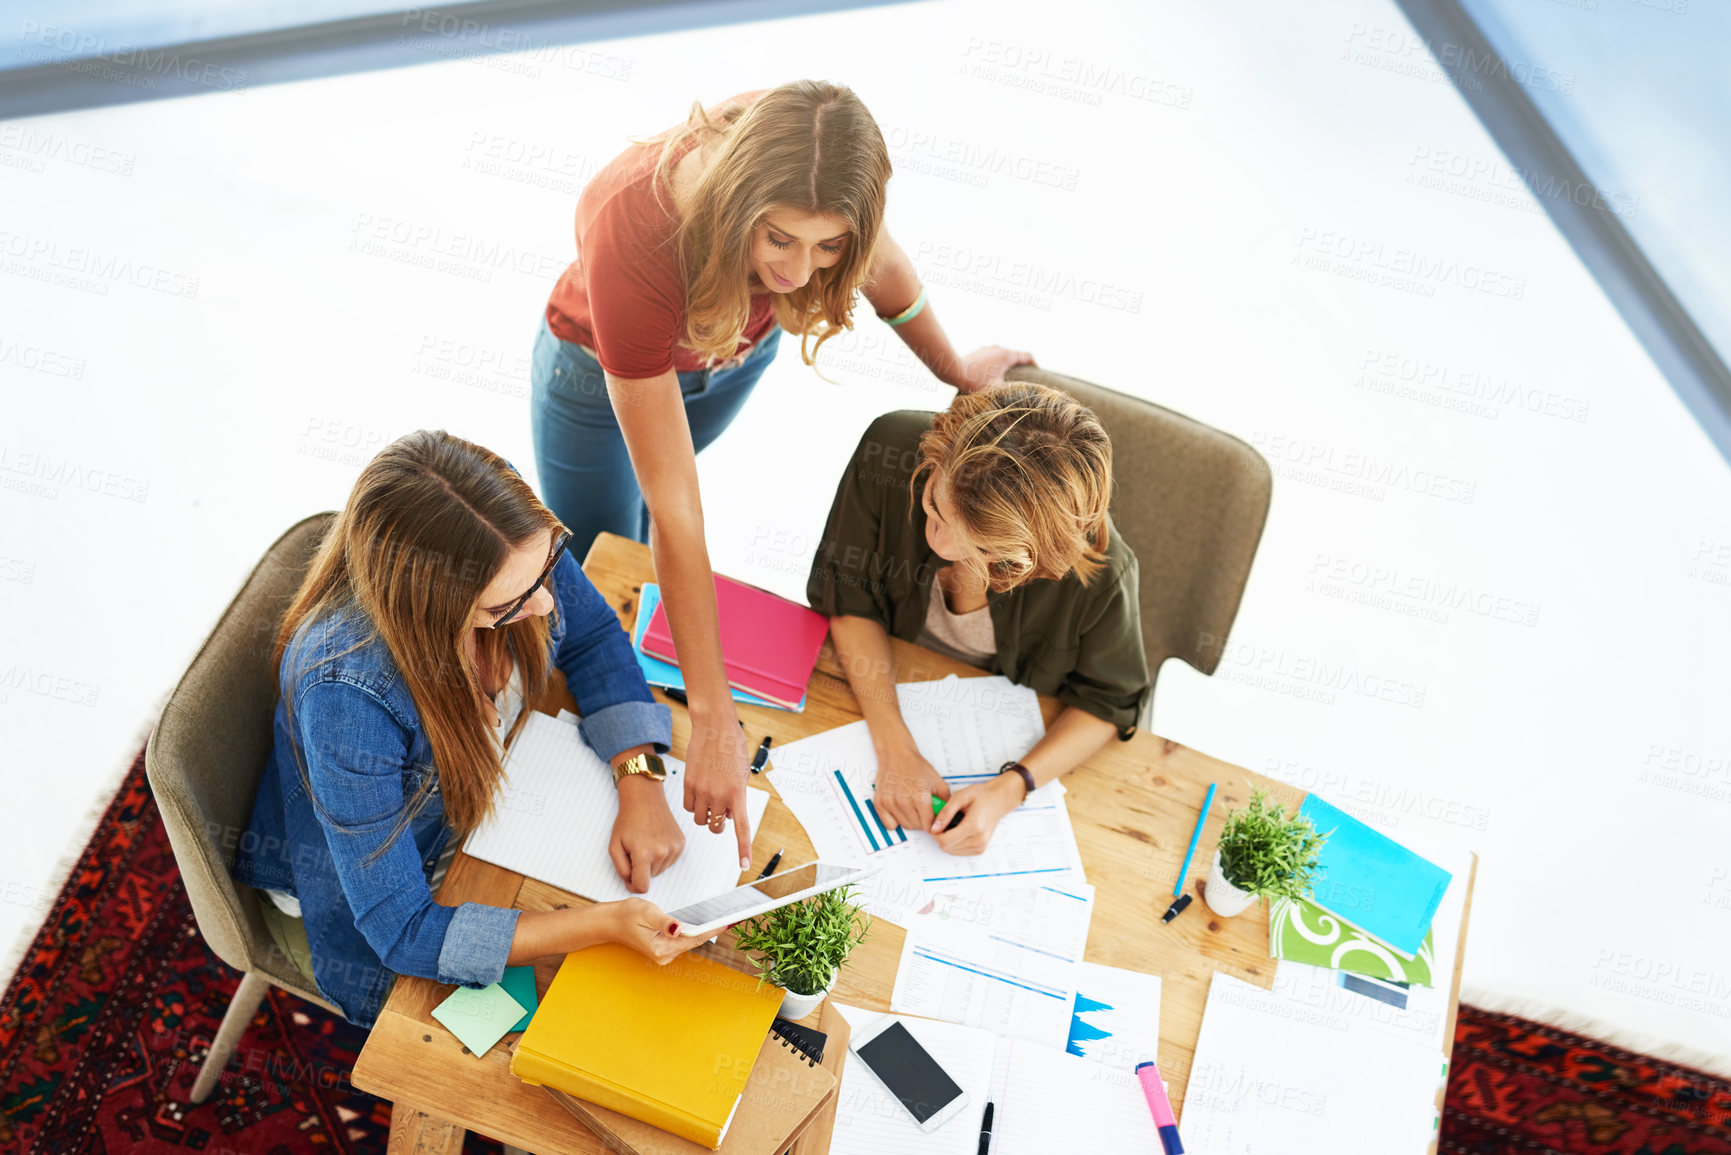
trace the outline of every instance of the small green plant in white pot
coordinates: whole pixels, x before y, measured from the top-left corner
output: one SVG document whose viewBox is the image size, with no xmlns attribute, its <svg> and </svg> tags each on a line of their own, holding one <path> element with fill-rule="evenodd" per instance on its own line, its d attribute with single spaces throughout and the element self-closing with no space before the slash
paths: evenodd
<svg viewBox="0 0 1731 1155">
<path fill-rule="evenodd" d="M 1261 896 L 1301 899 L 1310 897 L 1319 854 L 1327 836 L 1316 831 L 1309 819 L 1288 813 L 1263 790 L 1253 787 L 1248 805 L 1229 814 L 1217 844 L 1203 898 L 1212 911 L 1225 918 L 1236 915 Z"/>
<path fill-rule="evenodd" d="M 833 987 L 840 969 L 856 946 L 865 941 L 872 921 L 862 908 L 852 902 L 852 886 L 842 886 L 744 921 L 734 928 L 736 948 L 749 954 L 761 978 L 785 990 L 780 1012 L 784 1019 L 801 1019 L 813 1011 Z"/>
</svg>

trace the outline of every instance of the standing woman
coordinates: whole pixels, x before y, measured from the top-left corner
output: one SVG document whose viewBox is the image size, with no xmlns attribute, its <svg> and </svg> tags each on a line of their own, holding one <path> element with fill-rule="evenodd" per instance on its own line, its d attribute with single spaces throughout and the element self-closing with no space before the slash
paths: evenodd
<svg viewBox="0 0 1731 1155">
<path fill-rule="evenodd" d="M 781 329 L 800 335 L 802 360 L 810 366 L 823 342 L 851 324 L 857 290 L 939 379 L 965 392 L 998 382 L 1011 365 L 1033 362 L 1031 355 L 991 345 L 959 358 L 938 322 L 907 256 L 883 228 L 885 187 L 892 171 L 882 134 L 851 89 L 820 81 L 794 81 L 774 89 L 739 95 L 708 110 L 696 105 L 685 123 L 624 151 L 586 186 L 575 213 L 578 256 L 554 288 L 535 344 L 531 409 L 534 447 L 543 496 L 573 534 L 571 549 L 581 556 L 602 530 L 649 542 L 689 694 L 691 723 L 684 802 L 695 823 L 719 830 L 733 817 L 743 869 L 750 865 L 750 832 L 744 804 L 748 754 L 724 670 L 695 456 L 726 428 L 773 357 Z"/>
</svg>

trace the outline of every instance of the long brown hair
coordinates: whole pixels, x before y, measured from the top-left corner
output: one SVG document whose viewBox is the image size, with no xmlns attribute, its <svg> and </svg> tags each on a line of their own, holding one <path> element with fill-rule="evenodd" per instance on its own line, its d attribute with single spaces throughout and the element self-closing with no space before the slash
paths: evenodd
<svg viewBox="0 0 1731 1155">
<path fill-rule="evenodd" d="M 475 657 L 496 669 L 508 653 L 522 671 L 525 694 L 532 699 L 546 683 L 550 668 L 550 623 L 546 616 L 531 616 L 479 635 L 473 658 L 463 643 L 480 596 L 512 552 L 561 525 L 528 485 L 498 454 L 440 430 L 420 430 L 385 446 L 363 469 L 342 512 L 333 522 L 279 629 L 274 657 L 279 670 L 291 640 L 305 623 L 350 607 L 360 610 L 371 627 L 361 644 L 382 639 L 413 699 L 429 741 L 448 822 L 462 839 L 490 814 L 503 771 L 500 748 L 484 718 L 485 695 Z M 436 776 L 430 773 L 375 856 L 394 840 L 426 803 Z M 308 796 L 313 798 L 288 699 L 290 733 Z M 507 746 L 527 719 L 526 708 L 505 738 Z M 283 679 L 291 689 L 309 667 L 300 667 Z"/>
<path fill-rule="evenodd" d="M 842 218 L 851 235 L 837 264 L 814 270 L 807 284 L 792 292 L 770 294 L 776 318 L 783 329 L 801 336 L 801 358 L 810 366 L 823 342 L 851 325 L 854 295 L 868 277 L 882 226 L 891 161 L 881 131 L 852 89 L 823 81 L 799 80 L 765 92 L 747 105 L 726 103 L 713 118 L 700 103 L 694 103 L 685 125 L 665 135 L 656 172 L 657 187 L 670 190 L 671 167 L 688 141 L 711 152 L 674 236 L 686 292 L 686 346 L 711 362 L 733 357 L 750 312 L 750 256 L 753 232 L 771 209 L 782 208 Z M 818 340 L 807 351 L 806 337 L 815 334 Z"/>
<path fill-rule="evenodd" d="M 1112 494 L 1112 453 L 1110 441 L 1094 413 L 1064 392 L 1031 382 L 1013 382 L 958 396 L 946 412 L 939 413 L 919 442 L 920 461 L 910 482 L 911 499 L 918 502 L 922 477 L 943 477 L 965 533 L 989 552 L 986 559 L 969 558 L 954 564 L 981 573 L 991 591 L 1002 592 L 1033 579 L 1060 579 L 1073 571 L 1085 586 L 1101 567 L 1110 541 L 1108 511 Z"/>
</svg>

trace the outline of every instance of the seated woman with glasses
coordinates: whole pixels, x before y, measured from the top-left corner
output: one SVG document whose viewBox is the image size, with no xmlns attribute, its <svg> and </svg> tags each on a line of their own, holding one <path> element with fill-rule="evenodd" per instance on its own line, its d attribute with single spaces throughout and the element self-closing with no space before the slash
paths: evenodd
<svg viewBox="0 0 1731 1155">
<path fill-rule="evenodd" d="M 478 904 L 440 905 L 432 897 L 453 852 L 499 801 L 504 755 L 556 674 L 564 679 L 582 712 L 581 731 L 589 746 L 612 766 L 620 807 L 608 847 L 596 846 L 635 893 L 679 857 L 685 838 L 665 799 L 661 760 L 671 738 L 670 714 L 650 695 L 620 622 L 565 548 L 570 535 L 504 458 L 442 431 L 419 431 L 386 446 L 365 468 L 314 560 L 274 640 L 280 690 L 271 752 L 232 872 L 238 881 L 265 891 L 264 914 L 277 945 L 352 1022 L 372 1024 L 397 973 L 478 988 L 499 981 L 506 967 L 608 941 L 624 943 L 662 964 L 702 940 L 681 935 L 657 906 L 640 898 L 540 913 Z"/>
<path fill-rule="evenodd" d="M 878 764 L 874 805 L 886 825 L 929 830 L 947 852 L 969 856 L 984 851 L 998 822 L 1034 789 L 1069 772 L 1116 736 L 1130 738 L 1150 690 L 1139 619 L 1136 558 L 1111 523 L 1111 445 L 1095 415 L 1065 393 L 1027 381 L 958 396 L 946 412 L 899 411 L 880 416 L 867 430 L 842 476 L 808 582 L 809 604 L 831 617 L 831 637 L 869 728 Z M 1043 737 L 1018 760 L 997 768 L 997 776 L 953 791 L 916 747 L 896 701 L 892 634 L 1058 698 L 1066 706 Z M 949 800 L 934 819 L 933 797 Z"/>
</svg>

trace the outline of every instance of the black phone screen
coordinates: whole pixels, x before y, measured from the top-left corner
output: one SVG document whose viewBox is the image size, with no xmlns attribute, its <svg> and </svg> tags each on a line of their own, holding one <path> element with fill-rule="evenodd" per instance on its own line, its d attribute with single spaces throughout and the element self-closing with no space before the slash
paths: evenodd
<svg viewBox="0 0 1731 1155">
<path fill-rule="evenodd" d="M 857 1053 L 919 1123 L 923 1124 L 961 1094 L 962 1090 L 914 1037 L 901 1022 L 897 1022 L 858 1048 Z"/>
</svg>

